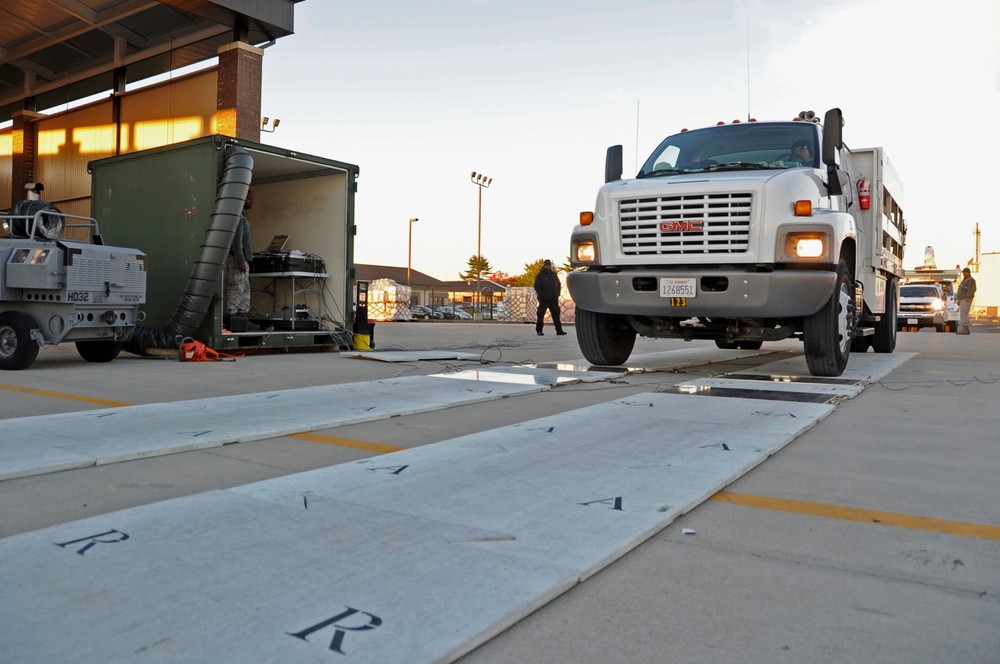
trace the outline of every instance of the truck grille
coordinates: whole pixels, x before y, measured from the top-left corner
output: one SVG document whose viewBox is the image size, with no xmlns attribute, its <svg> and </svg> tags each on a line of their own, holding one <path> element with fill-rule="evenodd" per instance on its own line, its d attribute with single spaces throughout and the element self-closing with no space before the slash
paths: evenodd
<svg viewBox="0 0 1000 664">
<path fill-rule="evenodd" d="M 623 252 L 627 255 L 704 254 L 722 254 L 745 253 L 749 247 L 749 233 L 753 193 L 722 193 L 655 197 L 623 200 L 619 202 L 620 235 Z"/>
<path fill-rule="evenodd" d="M 929 302 L 925 303 L 901 303 L 899 306 L 899 313 L 930 313 L 934 311 L 932 304 Z"/>
</svg>

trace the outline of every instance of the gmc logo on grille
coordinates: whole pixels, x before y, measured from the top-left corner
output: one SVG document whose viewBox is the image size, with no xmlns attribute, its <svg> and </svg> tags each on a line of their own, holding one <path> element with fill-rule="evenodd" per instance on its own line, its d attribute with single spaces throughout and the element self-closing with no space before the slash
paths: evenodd
<svg viewBox="0 0 1000 664">
<path fill-rule="evenodd" d="M 661 222 L 659 226 L 660 232 L 666 233 L 692 231 L 703 231 L 703 221 L 699 220 L 687 220 L 683 221 L 671 221 Z"/>
</svg>

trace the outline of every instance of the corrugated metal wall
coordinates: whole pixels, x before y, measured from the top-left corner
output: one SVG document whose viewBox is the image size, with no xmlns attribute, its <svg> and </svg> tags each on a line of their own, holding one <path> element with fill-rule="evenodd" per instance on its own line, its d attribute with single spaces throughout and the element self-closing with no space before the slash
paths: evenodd
<svg viewBox="0 0 1000 664">
<path fill-rule="evenodd" d="M 172 84 L 154 87 L 123 98 L 122 103 L 122 122 L 121 153 L 125 153 L 159 147 L 213 134 L 215 129 L 215 117 L 217 102 L 217 71 L 213 69 L 208 73 L 194 76 Z"/>
<path fill-rule="evenodd" d="M 37 122 L 38 152 L 35 171 L 36 179 L 45 185 L 43 198 L 57 205 L 65 213 L 90 216 L 90 176 L 87 171 L 88 162 L 114 155 L 157 147 L 213 134 L 215 130 L 217 68 L 212 68 L 188 76 L 122 95 L 120 131 L 113 121 L 113 101 L 109 99 L 42 119 Z M 0 207 L 10 207 L 9 195 L 11 184 L 11 129 L 0 134 Z"/>
<path fill-rule="evenodd" d="M 12 184 L 12 128 L 8 128 L 0 131 L 0 209 L 4 210 L 9 209 L 12 205 L 10 192 Z"/>
</svg>

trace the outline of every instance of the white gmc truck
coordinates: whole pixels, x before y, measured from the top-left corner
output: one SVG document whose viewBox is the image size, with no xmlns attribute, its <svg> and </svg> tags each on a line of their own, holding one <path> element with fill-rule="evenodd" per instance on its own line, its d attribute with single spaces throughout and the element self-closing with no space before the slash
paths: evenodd
<svg viewBox="0 0 1000 664">
<path fill-rule="evenodd" d="M 851 351 L 889 353 L 895 350 L 898 300 L 906 227 L 901 208 L 902 185 L 881 148 L 849 149 L 842 140 L 843 117 L 839 108 L 827 112 L 822 124 L 812 111 L 786 122 L 738 122 L 678 133 L 663 140 L 633 179 L 622 179 L 622 146 L 608 148 L 604 181 L 592 212 L 583 212 L 572 233 L 568 287 L 577 307 L 576 326 L 580 347 L 587 360 L 596 365 L 619 365 L 629 359 L 637 334 L 654 338 L 713 339 L 720 348 L 760 349 L 762 342 L 801 338 L 808 367 L 813 376 L 841 376 Z"/>
</svg>

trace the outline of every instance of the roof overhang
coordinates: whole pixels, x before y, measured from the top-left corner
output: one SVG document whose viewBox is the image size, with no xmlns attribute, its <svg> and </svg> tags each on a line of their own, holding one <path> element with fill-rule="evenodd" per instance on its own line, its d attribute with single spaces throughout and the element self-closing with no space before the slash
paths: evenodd
<svg viewBox="0 0 1000 664">
<path fill-rule="evenodd" d="M 115 89 L 115 70 L 123 76 L 118 84 L 132 83 L 213 58 L 219 47 L 237 40 L 263 47 L 293 32 L 294 5 L 302 0 L 78 0 L 5 0 L 0 6 L 0 122 L 7 121 L 17 110 L 42 110 Z"/>
</svg>

